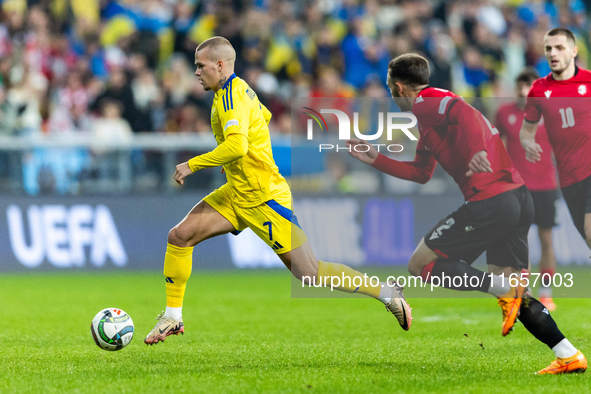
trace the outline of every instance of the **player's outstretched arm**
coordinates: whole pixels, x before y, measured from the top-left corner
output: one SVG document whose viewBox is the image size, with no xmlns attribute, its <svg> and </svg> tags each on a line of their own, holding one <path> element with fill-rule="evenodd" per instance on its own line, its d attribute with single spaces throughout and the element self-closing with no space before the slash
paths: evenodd
<svg viewBox="0 0 591 394">
<path fill-rule="evenodd" d="M 352 147 L 350 154 L 354 157 L 365 163 L 370 165 L 378 170 L 387 174 L 398 178 L 423 184 L 429 181 L 433 174 L 437 162 L 428 151 L 418 149 L 415 156 L 415 160 L 411 162 L 407 161 L 400 161 L 392 159 L 380 153 L 370 144 L 360 140 L 353 139 L 347 141 L 347 145 Z M 359 152 L 355 151 L 354 147 L 360 145 L 370 145 L 368 152 Z"/>
<path fill-rule="evenodd" d="M 174 177 L 175 181 L 181 185 L 184 183 L 183 179 L 195 172 L 203 168 L 221 166 L 234 161 L 244 156 L 248 153 L 248 141 L 246 135 L 242 134 L 234 133 L 228 135 L 225 141 L 212 151 L 208 153 L 194 157 L 187 162 L 177 165 Z"/>
<path fill-rule="evenodd" d="M 365 141 L 358 139 L 351 139 L 346 141 L 346 145 L 350 149 L 349 151 L 350 155 L 357 159 L 366 164 L 372 165 L 378 156 L 379 154 L 373 145 L 369 144 Z M 355 148 L 363 146 L 363 149 L 357 149 Z M 366 146 L 370 148 L 366 151 L 364 151 Z"/>
<path fill-rule="evenodd" d="M 524 119 L 520 131 L 520 141 L 523 148 L 525 149 L 526 159 L 531 162 L 534 163 L 541 160 L 542 149 L 540 145 L 535 142 L 535 137 L 539 122 L 530 122 Z"/>
</svg>

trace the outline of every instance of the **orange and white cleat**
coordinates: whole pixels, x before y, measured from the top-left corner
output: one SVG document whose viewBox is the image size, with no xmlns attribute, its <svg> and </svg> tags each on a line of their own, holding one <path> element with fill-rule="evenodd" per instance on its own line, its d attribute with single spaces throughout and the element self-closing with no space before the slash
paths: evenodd
<svg viewBox="0 0 591 394">
<path fill-rule="evenodd" d="M 403 294 L 403 290 L 395 281 L 391 281 L 387 284 L 392 290 L 392 298 L 390 302 L 385 305 L 387 310 L 393 314 L 397 319 L 400 325 L 404 330 L 408 331 L 411 325 L 412 319 L 411 313 L 412 309 L 406 301 Z"/>
<path fill-rule="evenodd" d="M 520 307 L 527 288 L 521 280 L 518 285 L 511 288 L 508 293 L 498 298 L 498 304 L 501 306 L 503 315 L 502 330 L 502 335 L 507 336 L 513 327 L 519 312 Z"/>
<path fill-rule="evenodd" d="M 537 372 L 537 374 L 559 374 L 578 373 L 582 373 L 586 371 L 588 363 L 584 355 L 583 355 L 579 349 L 576 354 L 569 358 L 557 358 L 547 367 Z"/>
<path fill-rule="evenodd" d="M 556 305 L 553 301 L 552 297 L 540 297 L 539 300 L 549 312 L 552 312 L 556 310 Z"/>
<path fill-rule="evenodd" d="M 162 311 L 156 318 L 158 321 L 156 325 L 145 338 L 144 342 L 149 345 L 157 344 L 159 342 L 163 342 L 167 336 L 171 335 L 175 335 L 184 334 L 184 325 L 182 319 L 178 320 L 173 319 L 166 316 Z"/>
</svg>

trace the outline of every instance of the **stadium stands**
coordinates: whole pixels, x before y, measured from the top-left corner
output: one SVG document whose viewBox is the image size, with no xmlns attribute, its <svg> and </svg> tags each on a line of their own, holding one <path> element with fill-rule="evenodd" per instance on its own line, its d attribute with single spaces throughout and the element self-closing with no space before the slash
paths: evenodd
<svg viewBox="0 0 591 394">
<path fill-rule="evenodd" d="M 193 73 L 194 48 L 203 40 L 218 34 L 228 38 L 238 52 L 237 71 L 255 90 L 274 115 L 271 130 L 273 136 L 291 136 L 290 97 L 386 97 L 385 76 L 389 59 L 401 53 L 412 51 L 425 55 L 431 63 L 433 86 L 447 88 L 467 97 L 512 97 L 512 81 L 525 65 L 535 66 L 542 76 L 549 72 L 540 43 L 545 30 L 561 25 L 577 33 L 580 65 L 586 69 L 591 62 L 588 12 L 591 0 L 551 1 L 454 0 L 442 1 L 400 0 L 283 1 L 275 0 L 229 1 L 133 0 L 111 1 L 87 0 L 3 0 L 0 24 L 0 135 L 33 138 L 79 135 L 133 145 L 134 136 L 148 132 L 165 139 L 175 132 L 210 136 L 209 113 L 212 94 L 203 91 Z M 22 184 L 22 191 L 32 195 L 41 192 L 76 194 L 86 190 L 72 185 L 93 171 L 95 178 L 113 177 L 115 170 L 99 163 L 114 157 L 90 149 L 91 143 L 62 155 L 60 164 L 55 164 L 56 151 L 38 148 L 17 154 L 0 149 L 0 178 L 10 180 L 3 189 Z M 156 188 L 169 173 L 161 153 L 140 148 L 131 150 L 128 170 L 141 186 Z M 53 186 L 40 184 L 37 178 L 40 170 L 54 175 Z M 14 139 L 2 149 L 22 143 Z M 207 150 L 205 146 L 196 146 L 195 151 Z M 188 156 L 179 152 L 178 159 Z"/>
</svg>

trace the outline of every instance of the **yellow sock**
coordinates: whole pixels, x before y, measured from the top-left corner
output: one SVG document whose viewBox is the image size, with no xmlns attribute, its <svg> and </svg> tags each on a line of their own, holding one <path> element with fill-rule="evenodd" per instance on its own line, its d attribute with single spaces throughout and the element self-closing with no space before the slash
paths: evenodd
<svg viewBox="0 0 591 394">
<path fill-rule="evenodd" d="M 381 287 L 379 283 L 375 287 L 370 284 L 370 277 L 366 276 L 364 279 L 364 275 L 348 266 L 341 264 L 319 261 L 318 278 L 317 277 L 318 283 L 325 283 L 325 286 L 331 287 L 331 283 L 335 285 L 334 288 L 349 293 L 358 293 L 370 296 L 374 298 L 378 298 Z M 338 277 L 338 286 L 336 286 L 337 282 Z M 335 277 L 333 281 L 332 277 Z"/>
<path fill-rule="evenodd" d="M 192 257 L 193 247 L 178 247 L 167 243 L 163 274 L 166 278 L 166 283 L 167 307 L 182 307 L 185 290 L 187 281 L 190 276 L 192 269 Z"/>
</svg>

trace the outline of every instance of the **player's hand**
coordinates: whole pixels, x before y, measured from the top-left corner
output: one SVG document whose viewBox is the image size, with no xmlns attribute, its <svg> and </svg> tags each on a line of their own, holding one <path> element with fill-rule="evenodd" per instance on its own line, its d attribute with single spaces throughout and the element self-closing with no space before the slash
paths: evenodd
<svg viewBox="0 0 591 394">
<path fill-rule="evenodd" d="M 530 163 L 535 163 L 541 160 L 541 154 L 543 151 L 541 147 L 538 143 L 534 142 L 530 142 L 525 146 L 526 158 Z"/>
<path fill-rule="evenodd" d="M 491 165 L 487 158 L 487 152 L 483 150 L 476 153 L 471 160 L 469 164 L 469 170 L 466 174 L 467 177 L 469 177 L 476 173 L 487 172 L 493 173 Z"/>
<path fill-rule="evenodd" d="M 372 165 L 378 156 L 379 154 L 375 147 L 365 141 L 358 139 L 350 139 L 346 141 L 347 148 L 348 146 L 350 150 L 350 155 L 364 163 Z M 354 148 L 358 146 L 361 146 L 356 150 Z"/>
<path fill-rule="evenodd" d="M 177 183 L 181 185 L 185 184 L 184 183 L 184 178 L 185 178 L 193 173 L 188 164 L 188 162 L 183 162 L 185 163 L 178 164 L 175 171 L 174 178 Z"/>
</svg>

